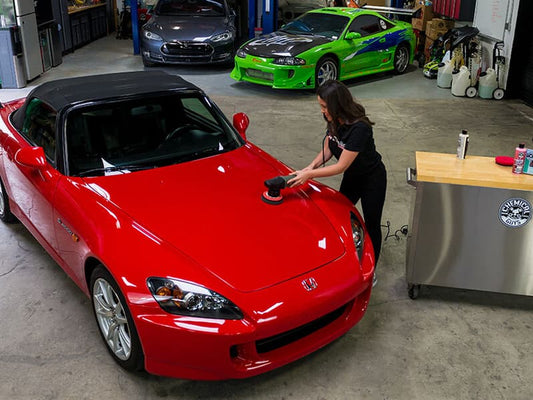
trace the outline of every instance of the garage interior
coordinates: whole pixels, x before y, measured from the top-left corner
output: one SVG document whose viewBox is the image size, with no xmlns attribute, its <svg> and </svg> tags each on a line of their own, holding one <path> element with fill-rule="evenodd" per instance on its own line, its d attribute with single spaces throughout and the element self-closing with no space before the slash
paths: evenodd
<svg viewBox="0 0 533 400">
<path fill-rule="evenodd" d="M 471 136 L 467 155 L 494 157 L 502 155 L 513 156 L 518 143 L 533 144 L 533 109 L 519 90 L 504 100 L 456 97 L 448 90 L 437 87 L 435 80 L 425 78 L 415 63 L 400 77 L 385 73 L 346 82 L 354 96 L 364 105 L 371 120 L 375 122 L 374 137 L 388 172 L 387 198 L 383 215 L 383 248 L 377 271 L 378 283 L 373 289 L 368 310 L 362 321 L 337 341 L 302 359 L 272 372 L 242 381 L 207 382 L 182 380 L 125 372 L 113 362 L 100 338 L 93 317 L 90 302 L 21 224 L 0 224 L 0 315 L 3 319 L 0 344 L 0 398 L 13 399 L 277 399 L 399 399 L 419 400 L 434 399 L 530 399 L 533 395 L 533 341 L 533 299 L 527 296 L 422 285 L 418 299 L 409 298 L 406 282 L 406 252 L 415 189 L 406 183 L 406 168 L 415 167 L 415 151 L 455 154 L 458 134 L 465 129 Z M 248 139 L 294 169 L 304 168 L 319 150 L 324 132 L 324 125 L 315 94 L 310 91 L 280 91 L 229 79 L 229 66 L 163 66 L 155 68 L 181 76 L 203 89 L 230 119 L 235 112 L 244 112 L 251 118 Z M 22 97 L 41 82 L 66 77 L 113 72 L 144 70 L 140 56 L 133 54 L 132 40 L 118 40 L 111 34 L 95 40 L 63 56 L 61 63 L 29 83 L 25 88 L 0 90 L 0 102 Z M 341 177 L 318 179 L 338 190 Z"/>
</svg>

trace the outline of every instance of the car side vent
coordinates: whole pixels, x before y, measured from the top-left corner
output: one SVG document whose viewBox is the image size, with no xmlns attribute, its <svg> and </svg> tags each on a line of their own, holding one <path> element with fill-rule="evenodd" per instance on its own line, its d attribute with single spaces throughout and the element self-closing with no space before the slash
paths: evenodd
<svg viewBox="0 0 533 400">
<path fill-rule="evenodd" d="M 259 354 L 272 351 L 289 344 L 309 335 L 333 322 L 343 314 L 346 308 L 346 304 L 336 310 L 324 316 L 299 327 L 289 331 L 267 338 L 260 340 L 256 342 L 256 349 Z"/>
</svg>

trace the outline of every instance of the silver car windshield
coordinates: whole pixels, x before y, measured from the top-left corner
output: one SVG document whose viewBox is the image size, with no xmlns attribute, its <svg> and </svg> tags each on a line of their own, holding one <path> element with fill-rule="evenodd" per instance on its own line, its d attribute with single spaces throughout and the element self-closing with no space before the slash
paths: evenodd
<svg viewBox="0 0 533 400">
<path fill-rule="evenodd" d="M 68 112 L 65 128 L 66 154 L 69 176 L 97 176 L 127 173 L 144 169 L 156 168 L 194 160 L 230 151 L 239 147 L 244 143 L 242 139 L 229 124 L 220 111 L 211 105 L 205 98 L 197 96 L 168 96 L 144 97 L 140 99 L 123 100 L 96 105 L 80 106 Z"/>
<path fill-rule="evenodd" d="M 156 15 L 165 16 L 189 16 L 193 15 L 206 16 L 225 16 L 225 10 L 223 1 L 205 0 L 159 0 L 155 7 L 154 12 Z"/>
</svg>

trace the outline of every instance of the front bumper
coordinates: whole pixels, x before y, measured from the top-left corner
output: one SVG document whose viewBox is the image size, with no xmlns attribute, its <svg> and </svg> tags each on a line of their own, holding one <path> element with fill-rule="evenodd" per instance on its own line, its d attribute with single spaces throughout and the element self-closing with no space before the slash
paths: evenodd
<svg viewBox="0 0 533 400">
<path fill-rule="evenodd" d="M 311 89 L 315 88 L 315 65 L 313 64 L 299 66 L 279 65 L 273 64 L 273 59 L 247 55 L 246 58 L 235 56 L 235 61 L 234 68 L 231 73 L 231 78 L 238 81 L 247 81 L 253 83 L 269 86 L 282 89 Z"/>
<path fill-rule="evenodd" d="M 145 355 L 145 369 L 154 374 L 188 379 L 215 380 L 251 377 L 285 365 L 317 350 L 344 334 L 360 321 L 366 311 L 372 287 L 373 257 L 369 253 L 365 258 L 362 272 L 352 257 L 344 256 L 330 264 L 299 277 L 262 291 L 240 294 L 241 298 L 232 300 L 237 304 L 254 305 L 243 309 L 246 318 L 239 320 L 223 320 L 187 317 L 167 314 L 146 306 L 132 307 Z M 301 282 L 311 276 L 318 284 L 314 291 L 305 291 Z"/>
<path fill-rule="evenodd" d="M 141 42 L 141 53 L 144 60 L 154 63 L 169 64 L 199 64 L 226 63 L 232 61 L 234 56 L 234 42 L 218 43 L 182 41 L 178 43 L 170 42 L 165 42 L 143 39 Z"/>
</svg>

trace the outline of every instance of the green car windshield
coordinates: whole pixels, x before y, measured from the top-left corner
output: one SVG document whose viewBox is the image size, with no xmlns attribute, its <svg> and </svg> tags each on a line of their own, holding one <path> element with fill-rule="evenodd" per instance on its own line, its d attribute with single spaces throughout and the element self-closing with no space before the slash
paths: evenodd
<svg viewBox="0 0 533 400">
<path fill-rule="evenodd" d="M 344 16 L 319 13 L 307 13 L 283 26 L 280 30 L 287 33 L 294 34 L 302 34 L 323 36 L 334 40 L 338 39 L 344 30 L 350 19 Z"/>
</svg>

